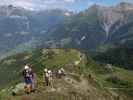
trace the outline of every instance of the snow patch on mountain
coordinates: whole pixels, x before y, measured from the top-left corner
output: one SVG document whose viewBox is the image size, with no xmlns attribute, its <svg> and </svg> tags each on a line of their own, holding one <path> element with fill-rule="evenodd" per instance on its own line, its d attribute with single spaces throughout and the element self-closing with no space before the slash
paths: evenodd
<svg viewBox="0 0 133 100">
<path fill-rule="evenodd" d="M 86 38 L 86 36 L 83 36 L 81 39 L 81 41 L 85 40 Z"/>
<path fill-rule="evenodd" d="M 67 12 L 63 15 L 67 16 L 71 16 L 71 13 Z"/>
</svg>

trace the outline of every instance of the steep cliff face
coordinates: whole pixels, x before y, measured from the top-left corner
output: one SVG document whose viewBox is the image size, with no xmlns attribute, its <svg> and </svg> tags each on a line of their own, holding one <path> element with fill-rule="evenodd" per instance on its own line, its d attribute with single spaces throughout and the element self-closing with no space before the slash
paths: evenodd
<svg viewBox="0 0 133 100">
<path fill-rule="evenodd" d="M 111 28 L 116 22 L 120 21 L 121 23 L 121 19 L 122 20 L 124 16 L 120 13 L 119 13 L 114 10 L 112 9 L 114 8 L 103 8 L 101 9 L 100 10 L 100 15 L 99 15 L 102 27 L 106 33 L 106 37 L 108 37 L 111 30 Z"/>
<path fill-rule="evenodd" d="M 117 31 L 120 31 L 121 27 L 122 27 L 132 22 L 133 20 L 131 17 L 133 16 L 133 6 L 132 4 L 124 3 L 120 3 L 119 5 L 112 7 L 106 8 L 108 7 L 101 7 L 99 10 L 99 14 L 100 12 L 99 16 L 102 27 L 104 30 L 106 34 L 106 37 L 109 38 L 114 38 L 110 36 L 113 35 L 117 35 Z M 126 34 L 124 31 L 123 34 Z"/>
<path fill-rule="evenodd" d="M 56 44 L 60 44 L 60 40 L 68 38 L 72 40 L 69 43 L 74 47 L 85 49 L 96 49 L 96 48 L 101 46 L 110 44 L 116 46 L 125 43 L 130 40 L 131 42 L 133 35 L 133 6 L 132 4 L 124 3 L 124 2 L 114 6 L 110 7 L 106 7 L 97 5 L 94 5 L 84 11 L 81 12 L 71 17 L 71 20 L 68 21 L 64 24 L 60 26 L 52 32 L 52 36 L 51 34 L 52 39 L 58 40 L 57 41 L 58 43 Z"/>
</svg>

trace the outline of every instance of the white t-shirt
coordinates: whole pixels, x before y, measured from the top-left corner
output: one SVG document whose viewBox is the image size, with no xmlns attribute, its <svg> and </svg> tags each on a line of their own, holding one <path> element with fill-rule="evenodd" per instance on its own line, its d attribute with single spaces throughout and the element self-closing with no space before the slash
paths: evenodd
<svg viewBox="0 0 133 100">
<path fill-rule="evenodd" d="M 49 74 L 47 73 L 44 74 L 46 75 L 44 76 L 49 77 Z"/>
</svg>

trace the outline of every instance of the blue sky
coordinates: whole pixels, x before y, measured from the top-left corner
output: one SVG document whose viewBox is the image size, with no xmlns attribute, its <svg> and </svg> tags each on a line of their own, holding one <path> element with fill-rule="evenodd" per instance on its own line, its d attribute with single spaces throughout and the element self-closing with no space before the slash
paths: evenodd
<svg viewBox="0 0 133 100">
<path fill-rule="evenodd" d="M 70 10 L 74 10 L 74 11 L 80 11 L 84 9 L 87 9 L 89 6 L 94 5 L 94 4 L 103 5 L 103 6 L 113 6 L 119 4 L 120 2 L 129 2 L 129 3 L 133 3 L 133 0 L 77 0 L 77 2 L 68 5 L 68 9 L 70 9 Z M 76 1 L 76 0 L 75 0 Z"/>
<path fill-rule="evenodd" d="M 79 10 L 77 11 L 81 10 L 80 11 L 87 8 L 92 5 L 95 4 L 103 5 L 106 6 L 110 6 L 115 5 L 123 1 L 121 0 L 81 0 L 72 4 L 68 7 L 70 10 L 77 10 L 75 11 Z"/>
<path fill-rule="evenodd" d="M 46 9 L 52 9 L 56 8 L 67 9 L 75 11 L 80 11 L 85 9 L 94 4 L 98 4 L 102 5 L 107 6 L 115 5 L 123 1 L 129 2 L 133 2 L 133 0 L 0 0 L 1 4 L 0 2 L 0 5 L 7 5 L 12 4 L 16 6 L 24 7 L 24 8 L 33 10 Z"/>
</svg>

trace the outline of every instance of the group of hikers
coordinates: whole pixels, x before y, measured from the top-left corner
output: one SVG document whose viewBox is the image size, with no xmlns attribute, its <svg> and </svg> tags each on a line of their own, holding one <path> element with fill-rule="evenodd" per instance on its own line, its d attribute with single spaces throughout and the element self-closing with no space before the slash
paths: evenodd
<svg viewBox="0 0 133 100">
<path fill-rule="evenodd" d="M 23 75 L 25 83 L 25 85 L 24 89 L 27 94 L 28 94 L 35 91 L 36 81 L 36 75 L 32 68 L 32 66 L 26 65 L 24 66 Z M 53 79 L 54 77 L 58 78 L 62 78 L 60 77 L 65 76 L 65 70 L 62 68 L 58 69 L 57 71 L 53 71 L 46 68 L 45 68 L 43 72 L 43 78 L 45 87 L 46 86 L 51 86 L 53 89 Z"/>
</svg>

